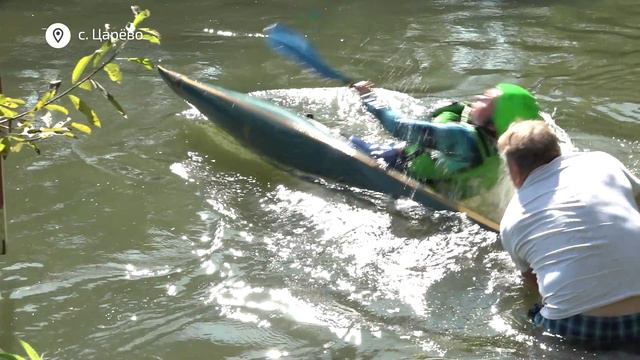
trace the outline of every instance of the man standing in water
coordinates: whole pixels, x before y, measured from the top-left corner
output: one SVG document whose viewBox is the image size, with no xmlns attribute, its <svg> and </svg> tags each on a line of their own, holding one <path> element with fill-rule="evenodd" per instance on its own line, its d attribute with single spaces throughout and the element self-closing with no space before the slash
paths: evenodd
<svg viewBox="0 0 640 360">
<path fill-rule="evenodd" d="M 434 186 L 437 190 L 455 198 L 464 198 L 482 193 L 495 185 L 500 175 L 500 160 L 496 148 L 496 139 L 517 119 L 539 119 L 539 109 L 536 100 L 528 91 L 517 85 L 502 83 L 487 91 L 470 105 L 456 102 L 435 110 L 427 120 L 413 120 L 403 119 L 390 109 L 380 103 L 371 88 L 372 84 L 365 81 L 352 85 L 360 94 L 366 109 L 377 117 L 385 129 L 397 138 L 407 141 L 408 145 L 403 143 L 393 146 L 383 147 L 369 144 L 353 135 L 350 139 L 354 146 L 372 156 L 384 159 L 389 165 L 397 169 L 405 170 L 410 177 Z"/>
<path fill-rule="evenodd" d="M 552 334 L 590 345 L 605 346 L 628 341 L 640 340 L 640 213 L 637 208 L 640 201 L 640 181 L 614 157 L 602 152 L 590 152 L 561 155 L 557 138 L 545 123 L 539 120 L 514 123 L 499 139 L 497 146 L 506 159 L 511 178 L 517 190 L 510 203 L 501 222 L 501 237 L 504 248 L 510 255 L 527 282 L 535 286 L 541 295 L 542 305 L 530 312 L 535 325 Z"/>
</svg>

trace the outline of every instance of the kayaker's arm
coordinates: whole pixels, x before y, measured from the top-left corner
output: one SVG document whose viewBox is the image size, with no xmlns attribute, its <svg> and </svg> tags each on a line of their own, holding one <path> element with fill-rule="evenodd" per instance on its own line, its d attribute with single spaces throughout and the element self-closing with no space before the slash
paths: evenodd
<svg viewBox="0 0 640 360">
<path fill-rule="evenodd" d="M 424 136 L 429 127 L 430 122 L 422 120 L 411 120 L 401 118 L 398 114 L 388 107 L 379 104 L 375 96 L 370 96 L 363 99 L 363 103 L 369 112 L 375 116 L 389 133 L 395 137 L 412 143 L 419 142 Z"/>
<path fill-rule="evenodd" d="M 367 83 L 361 86 L 359 82 L 354 87 L 360 92 L 363 104 L 369 112 L 375 116 L 386 130 L 395 137 L 413 143 L 419 142 L 424 138 L 425 132 L 430 128 L 431 122 L 423 120 L 412 120 L 401 118 L 397 113 L 387 106 L 379 101 L 376 95 L 369 87 L 373 84 Z"/>
<path fill-rule="evenodd" d="M 412 144 L 417 144 L 422 148 L 427 148 L 437 150 L 441 152 L 439 159 L 446 162 L 445 167 L 451 171 L 456 171 L 470 167 L 482 161 L 477 142 L 478 138 L 470 126 L 455 122 L 443 123 L 438 123 L 422 120 L 411 120 L 402 118 L 390 108 L 380 103 L 374 93 L 370 92 L 362 96 L 363 103 L 369 112 L 373 114 L 381 123 L 385 129 L 395 137 L 406 141 Z"/>
<path fill-rule="evenodd" d="M 474 166 L 482 162 L 480 151 L 481 144 L 478 144 L 479 139 L 475 131 L 471 126 L 457 122 L 460 116 L 454 112 L 462 112 L 464 105 L 459 103 L 454 103 L 449 106 L 436 110 L 438 117 L 449 117 L 446 122 L 435 122 L 423 120 L 413 120 L 402 118 L 390 108 L 378 100 L 376 95 L 372 90 L 373 83 L 365 82 L 354 83 L 353 87 L 359 92 L 363 103 L 369 112 L 373 114 L 381 123 L 385 129 L 395 137 L 406 141 L 410 144 L 418 145 L 418 149 L 432 149 L 438 151 L 437 157 L 439 166 L 452 172 L 463 170 Z"/>
<path fill-rule="evenodd" d="M 429 123 L 424 121 L 411 121 L 402 119 L 391 109 L 387 106 L 379 102 L 376 94 L 372 89 L 374 84 L 368 81 L 361 81 L 352 85 L 358 92 L 365 108 L 379 120 L 385 129 L 395 137 L 412 142 L 416 142 L 423 136 L 417 127 L 420 123 Z"/>
</svg>

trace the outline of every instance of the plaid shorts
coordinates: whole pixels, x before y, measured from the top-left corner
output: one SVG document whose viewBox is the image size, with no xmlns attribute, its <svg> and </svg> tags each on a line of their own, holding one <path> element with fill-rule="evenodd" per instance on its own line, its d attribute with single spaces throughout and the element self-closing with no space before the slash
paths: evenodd
<svg viewBox="0 0 640 360">
<path fill-rule="evenodd" d="M 607 317 L 576 315 L 567 318 L 554 320 L 545 318 L 539 312 L 542 307 L 537 304 L 529 313 L 536 327 L 541 328 L 553 335 L 559 336 L 569 341 L 598 346 L 612 345 L 626 343 L 640 340 L 640 314 L 626 315 Z"/>
</svg>

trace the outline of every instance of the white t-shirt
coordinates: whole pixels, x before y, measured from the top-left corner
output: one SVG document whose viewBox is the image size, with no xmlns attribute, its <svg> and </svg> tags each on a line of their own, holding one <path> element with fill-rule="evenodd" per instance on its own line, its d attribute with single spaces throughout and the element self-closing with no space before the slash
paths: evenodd
<svg viewBox="0 0 640 360">
<path fill-rule="evenodd" d="M 521 272 L 530 269 L 536 274 L 543 305 L 541 315 L 549 319 L 561 319 L 585 312 L 636 295 L 640 295 L 640 213 L 634 198 L 640 191 L 640 181 L 627 170 L 620 161 L 603 152 L 587 152 L 563 155 L 531 172 L 522 186 L 511 199 L 501 223 L 501 236 L 503 247 L 510 255 Z"/>
</svg>

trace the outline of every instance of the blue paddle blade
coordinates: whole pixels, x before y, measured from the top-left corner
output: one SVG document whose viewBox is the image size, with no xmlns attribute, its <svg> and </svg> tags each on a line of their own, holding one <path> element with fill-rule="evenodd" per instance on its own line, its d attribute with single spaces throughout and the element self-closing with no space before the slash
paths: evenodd
<svg viewBox="0 0 640 360">
<path fill-rule="evenodd" d="M 346 84 L 352 83 L 351 79 L 348 78 L 332 68 L 326 63 L 306 39 L 303 35 L 288 27 L 280 23 L 276 23 L 264 29 L 264 31 L 267 35 L 266 40 L 268 46 L 278 53 L 293 60 L 303 66 L 310 69 L 327 78 L 340 81 Z"/>
</svg>

